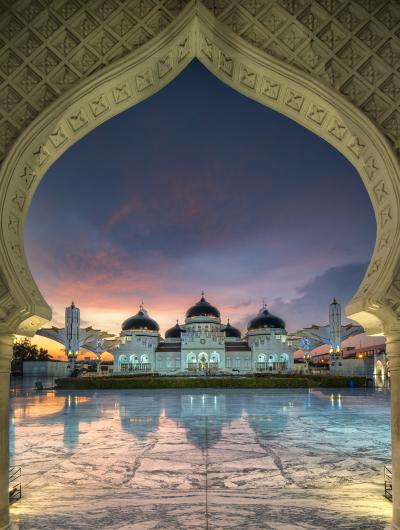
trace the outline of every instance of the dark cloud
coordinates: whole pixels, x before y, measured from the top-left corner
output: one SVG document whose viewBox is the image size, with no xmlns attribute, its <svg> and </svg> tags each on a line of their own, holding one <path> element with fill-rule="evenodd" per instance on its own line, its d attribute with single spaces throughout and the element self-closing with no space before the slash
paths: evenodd
<svg viewBox="0 0 400 530">
<path fill-rule="evenodd" d="M 334 297 L 339 301 L 342 307 L 342 311 L 343 321 L 346 321 L 345 316 L 345 309 L 346 305 L 354 294 L 361 282 L 367 268 L 368 263 L 355 263 L 331 268 L 314 278 L 298 289 L 299 296 L 288 302 L 276 298 L 271 305 L 270 309 L 274 314 L 281 315 L 285 320 L 288 328 L 292 331 L 299 328 L 313 324 L 326 324 L 328 320 L 328 311 L 329 305 Z"/>
<path fill-rule="evenodd" d="M 173 82 L 160 92 L 102 125 L 74 145 L 49 169 L 37 191 L 26 224 L 27 254 L 35 277 L 46 298 L 56 308 L 56 321 L 62 320 L 63 308 L 74 299 L 85 309 L 85 320 L 106 322 L 109 328 L 119 326 L 119 321 L 142 298 L 168 318 L 168 314 L 181 315 L 203 288 L 234 321 L 252 316 L 264 296 L 291 325 L 307 324 L 319 315 L 322 286 L 314 285 L 315 299 L 297 288 L 331 268 L 368 260 L 374 246 L 375 222 L 369 199 L 354 168 L 336 151 L 319 138 L 290 120 L 233 91 L 213 77 L 198 63 L 193 63 Z M 332 292 L 344 300 L 349 298 L 356 287 L 355 280 L 347 285 L 335 286 Z M 344 279 L 339 276 L 330 278 L 334 284 Z"/>
<path fill-rule="evenodd" d="M 249 307 L 252 303 L 251 299 L 241 302 L 237 303 L 233 305 L 227 306 L 227 309 L 241 309 L 247 307 Z"/>
</svg>

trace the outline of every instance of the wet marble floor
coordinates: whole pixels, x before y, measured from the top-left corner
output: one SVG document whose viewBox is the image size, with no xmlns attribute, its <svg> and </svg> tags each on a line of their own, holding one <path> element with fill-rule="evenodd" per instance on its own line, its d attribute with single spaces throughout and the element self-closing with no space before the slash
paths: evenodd
<svg viewBox="0 0 400 530">
<path fill-rule="evenodd" d="M 138 529 L 226 529 L 230 528 L 287 530 L 296 529 L 380 530 L 386 528 L 390 519 L 391 505 L 383 496 L 383 464 L 390 460 L 390 409 L 388 393 L 360 390 L 219 390 L 88 391 L 17 395 L 11 399 L 11 461 L 23 467 L 23 499 L 12 506 L 12 516 L 22 530 Z"/>
</svg>

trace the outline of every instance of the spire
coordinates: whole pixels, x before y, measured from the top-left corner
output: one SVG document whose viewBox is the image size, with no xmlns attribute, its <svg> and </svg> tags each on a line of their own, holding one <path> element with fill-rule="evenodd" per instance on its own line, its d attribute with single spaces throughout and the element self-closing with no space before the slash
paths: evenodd
<svg viewBox="0 0 400 530">
<path fill-rule="evenodd" d="M 262 308 L 265 309 L 267 308 L 267 305 L 264 297 L 262 300 Z"/>
<path fill-rule="evenodd" d="M 333 304 L 337 304 L 337 301 L 335 297 L 334 296 L 332 303 Z"/>
</svg>

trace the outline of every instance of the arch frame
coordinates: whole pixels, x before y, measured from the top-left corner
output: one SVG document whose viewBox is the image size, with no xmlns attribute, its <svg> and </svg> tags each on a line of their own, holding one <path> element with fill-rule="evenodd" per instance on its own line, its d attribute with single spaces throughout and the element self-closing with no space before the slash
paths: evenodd
<svg viewBox="0 0 400 530">
<path fill-rule="evenodd" d="M 357 170 L 369 194 L 375 214 L 377 226 L 376 242 L 371 261 L 361 285 L 347 307 L 347 315 L 361 324 L 371 334 L 391 333 L 400 330 L 400 246 L 398 242 L 400 229 L 400 173 L 399 160 L 387 139 L 364 113 L 342 96 L 305 73 L 253 47 L 217 21 L 204 6 L 192 1 L 166 30 L 147 44 L 76 85 L 38 116 L 17 140 L 0 168 L 0 333 L 19 333 L 32 336 L 51 316 L 51 311 L 35 283 L 28 265 L 24 248 L 24 224 L 34 192 L 48 169 L 70 146 L 102 123 L 156 93 L 169 83 L 196 57 L 216 77 L 235 90 L 292 119 L 324 139 L 343 154 Z"/>
</svg>

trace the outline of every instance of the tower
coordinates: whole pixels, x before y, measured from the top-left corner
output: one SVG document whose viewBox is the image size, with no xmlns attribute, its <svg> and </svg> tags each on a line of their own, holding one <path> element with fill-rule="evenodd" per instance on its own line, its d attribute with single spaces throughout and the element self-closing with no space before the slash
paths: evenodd
<svg viewBox="0 0 400 530">
<path fill-rule="evenodd" d="M 65 350 L 67 355 L 70 362 L 70 367 L 72 373 L 75 368 L 75 361 L 79 352 L 80 340 L 80 335 L 79 331 L 80 325 L 80 310 L 75 305 L 73 301 L 70 306 L 66 308 L 65 313 L 65 335 L 66 333 Z"/>
<path fill-rule="evenodd" d="M 335 354 L 341 352 L 341 307 L 334 297 L 332 302 L 329 307 L 329 314 L 330 336 L 330 352 Z"/>
</svg>

